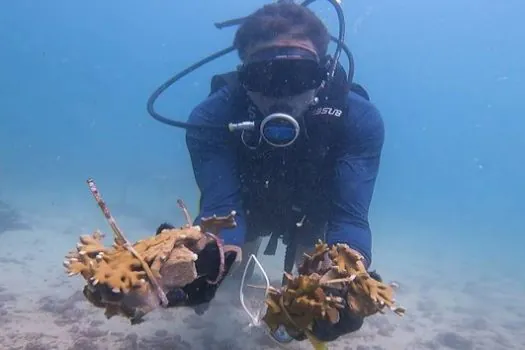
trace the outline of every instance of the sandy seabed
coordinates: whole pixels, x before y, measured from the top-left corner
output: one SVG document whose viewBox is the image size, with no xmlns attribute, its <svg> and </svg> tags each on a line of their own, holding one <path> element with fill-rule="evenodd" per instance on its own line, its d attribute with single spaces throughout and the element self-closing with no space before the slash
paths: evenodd
<svg viewBox="0 0 525 350">
<path fill-rule="evenodd" d="M 83 279 L 76 277 L 67 277 L 62 266 L 63 256 L 75 246 L 79 235 L 88 233 L 98 227 L 89 227 L 89 218 L 56 218 L 43 215 L 35 220 L 31 231 L 9 231 L 0 235 L 0 265 L 3 269 L 0 284 L 0 348 L 12 350 L 63 349 L 226 349 L 280 349 L 260 330 L 247 327 L 249 320 L 238 302 L 238 291 L 224 285 L 206 313 L 200 317 L 191 309 L 157 310 L 146 316 L 146 322 L 132 327 L 125 319 L 118 317 L 107 320 L 103 314 L 103 310 L 92 307 L 82 296 Z M 407 315 L 402 318 L 390 313 L 369 317 L 360 331 L 330 344 L 330 349 L 367 350 L 397 349 L 418 350 L 452 349 L 471 350 L 525 349 L 525 283 L 495 271 L 472 268 L 469 261 L 444 259 L 430 250 L 426 252 L 399 241 L 376 247 L 375 266 L 386 280 L 394 280 L 400 284 L 397 296 L 398 303 L 407 308 Z M 290 344 L 289 349 L 312 349 L 308 342 Z M 269 273 L 275 277 L 279 276 L 278 264 L 269 264 Z"/>
</svg>

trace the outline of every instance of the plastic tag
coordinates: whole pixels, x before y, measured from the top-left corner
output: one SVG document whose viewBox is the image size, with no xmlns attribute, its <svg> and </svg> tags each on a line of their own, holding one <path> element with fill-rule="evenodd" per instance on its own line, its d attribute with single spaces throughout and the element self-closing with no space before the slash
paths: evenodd
<svg viewBox="0 0 525 350">
<path fill-rule="evenodd" d="M 266 305 L 265 301 L 267 296 L 270 285 L 269 279 L 266 272 L 260 263 L 255 255 L 251 254 L 249 259 L 245 267 L 242 278 L 241 282 L 240 291 L 240 301 L 245 311 L 249 316 L 251 320 L 250 326 L 261 326 L 261 321 L 265 311 L 266 311 Z M 247 277 L 248 271 L 250 271 L 251 264 L 255 264 L 254 268 L 257 267 L 261 272 L 264 279 L 265 285 L 260 287 L 260 289 L 264 289 L 264 297 L 261 301 L 261 306 L 254 309 L 247 306 L 244 293 L 244 288 L 246 287 L 250 288 L 246 281 Z"/>
</svg>

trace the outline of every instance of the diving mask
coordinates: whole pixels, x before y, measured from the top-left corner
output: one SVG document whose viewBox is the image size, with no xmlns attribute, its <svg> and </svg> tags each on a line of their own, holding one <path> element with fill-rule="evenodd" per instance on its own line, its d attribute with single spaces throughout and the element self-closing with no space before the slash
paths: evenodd
<svg viewBox="0 0 525 350">
<path fill-rule="evenodd" d="M 276 56 L 271 58 L 252 61 L 239 67 L 238 72 L 239 80 L 241 84 L 247 91 L 259 93 L 266 97 L 279 98 L 289 97 L 297 95 L 309 90 L 316 90 L 320 88 L 327 76 L 327 70 L 315 58 L 301 56 L 298 54 L 291 55 L 299 49 L 294 48 L 288 56 Z M 301 52 L 307 51 L 302 48 Z"/>
<path fill-rule="evenodd" d="M 257 108 L 265 116 L 259 124 L 260 142 L 261 138 L 273 147 L 286 147 L 294 143 L 299 136 L 301 127 L 299 121 L 303 114 L 313 105 L 317 103 L 316 94 L 323 84 L 328 72 L 314 58 L 309 56 L 301 58 L 300 53 L 304 55 L 304 49 L 291 48 L 272 48 L 271 52 L 275 55 L 273 51 L 278 50 L 288 52 L 287 56 L 276 56 L 279 58 L 258 60 L 245 64 L 239 68 L 239 81 L 246 91 L 249 98 Z"/>
</svg>

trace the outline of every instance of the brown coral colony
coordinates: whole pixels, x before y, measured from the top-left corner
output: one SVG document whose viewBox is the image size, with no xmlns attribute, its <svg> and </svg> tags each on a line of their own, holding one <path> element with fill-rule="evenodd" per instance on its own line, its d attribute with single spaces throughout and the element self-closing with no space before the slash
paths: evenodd
<svg viewBox="0 0 525 350">
<path fill-rule="evenodd" d="M 101 197 L 93 181 L 88 179 L 90 189 L 114 232 L 114 243 L 112 247 L 106 247 L 103 243 L 104 234 L 98 231 L 90 235 L 82 235 L 76 249 L 67 254 L 64 266 L 69 276 L 80 274 L 88 283 L 84 289 L 84 294 L 89 301 L 96 306 L 105 308 L 107 318 L 120 314 L 131 319 L 132 323 L 139 322 L 141 317 L 159 305 L 167 306 L 166 292 L 174 288 L 181 288 L 192 282 L 198 277 L 195 262 L 198 258 L 198 254 L 206 244 L 213 241 L 219 246 L 220 255 L 224 254 L 222 243 L 214 233 L 218 233 L 221 229 L 235 226 L 234 213 L 224 217 L 204 218 L 200 226 L 191 226 L 190 217 L 182 201 L 178 201 L 188 222 L 184 226 L 176 229 L 165 229 L 158 234 L 139 241 L 131 245 L 120 230 Z M 222 255 L 217 280 L 221 279 L 224 272 L 224 258 Z"/>
<path fill-rule="evenodd" d="M 287 283 L 281 290 L 271 288 L 267 302 L 268 308 L 264 318 L 265 323 L 273 330 L 277 329 L 280 325 L 284 325 L 291 332 L 310 330 L 315 319 L 326 319 L 333 323 L 338 322 L 339 312 L 345 305 L 342 298 L 325 294 L 323 287 L 329 286 L 336 289 L 343 290 L 346 297 L 348 306 L 353 312 L 365 317 L 377 312 L 384 313 L 383 309 L 387 307 L 400 316 L 404 315 L 405 308 L 395 306 L 392 287 L 374 279 L 369 275 L 359 255 L 343 244 L 338 244 L 331 247 L 320 241 L 311 256 L 306 256 L 302 264 L 298 267 L 299 276 L 293 277 L 287 274 Z"/>
</svg>

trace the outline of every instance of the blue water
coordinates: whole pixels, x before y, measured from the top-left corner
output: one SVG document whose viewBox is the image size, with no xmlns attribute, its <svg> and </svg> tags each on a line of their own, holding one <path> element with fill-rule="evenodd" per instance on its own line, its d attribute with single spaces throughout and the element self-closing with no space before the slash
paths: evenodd
<svg viewBox="0 0 525 350">
<path fill-rule="evenodd" d="M 523 285 L 525 234 L 525 97 L 525 21 L 525 3 L 521 0 L 347 1 L 343 3 L 347 24 L 346 38 L 355 58 L 355 80 L 364 85 L 383 114 L 386 130 L 383 159 L 372 208 L 371 219 L 376 247 L 386 247 L 399 239 L 417 247 L 433 247 L 434 252 L 453 251 L 457 259 L 469 263 L 469 273 L 483 274 L 487 268 L 492 276 L 515 274 Z M 109 204 L 118 212 L 132 211 L 151 220 L 169 220 L 179 223 L 183 220 L 175 201 L 182 197 L 194 213 L 198 194 L 184 142 L 184 131 L 166 126 L 152 119 L 146 112 L 146 101 L 153 90 L 171 75 L 209 54 L 232 44 L 234 29 L 217 30 L 212 23 L 248 14 L 264 2 L 235 0 L 215 1 L 35 1 L 19 0 L 0 3 L 0 200 L 47 215 L 67 216 L 67 210 L 90 210 L 99 215 L 84 181 L 93 176 Z M 178 120 L 185 120 L 193 107 L 208 95 L 210 75 L 233 69 L 239 61 L 232 53 L 185 78 L 159 99 L 158 110 Z M 321 1 L 313 6 L 335 35 L 337 27 L 336 17 L 329 5 Z M 383 262 L 379 248 L 374 252 L 376 261 Z M 64 254 L 50 251 L 59 262 Z M 71 246 L 75 245 L 76 235 L 71 236 Z M 409 262 L 411 253 L 402 257 Z"/>
</svg>

